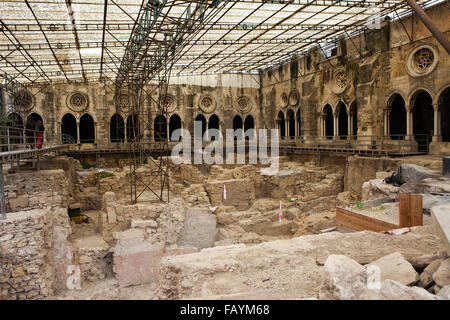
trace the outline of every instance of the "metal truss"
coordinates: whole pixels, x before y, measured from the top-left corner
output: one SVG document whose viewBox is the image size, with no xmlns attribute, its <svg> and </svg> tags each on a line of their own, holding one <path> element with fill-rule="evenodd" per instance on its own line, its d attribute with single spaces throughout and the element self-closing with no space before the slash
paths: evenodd
<svg viewBox="0 0 450 320">
<path fill-rule="evenodd" d="M 223 7 L 225 3 L 219 0 L 215 1 L 198 1 L 194 3 L 184 3 L 180 5 L 175 2 L 150 0 L 142 5 L 130 38 L 115 81 L 115 95 L 116 109 L 118 113 L 123 105 L 119 104 L 124 93 L 128 98 L 131 117 L 131 125 L 132 131 L 127 134 L 132 151 L 129 161 L 130 165 L 130 193 L 131 203 L 136 203 L 138 199 L 145 191 L 149 191 L 160 201 L 169 202 L 169 150 L 168 143 L 170 138 L 166 134 L 158 137 L 160 143 L 157 149 L 152 147 L 151 139 L 159 134 L 153 124 L 154 118 L 163 119 L 167 127 L 168 113 L 167 91 L 173 65 L 180 57 L 180 53 L 190 38 L 195 37 L 204 24 L 217 14 Z M 146 161 L 151 161 L 153 169 L 148 171 L 143 176 L 137 169 Z M 163 23 L 170 29 L 162 35 L 156 31 Z"/>
<path fill-rule="evenodd" d="M 195 36 L 183 39 L 183 49 L 179 54 L 180 58 L 174 67 L 172 75 L 238 72 L 251 72 L 274 65 L 307 51 L 314 46 L 348 37 L 366 29 L 366 23 L 374 18 L 373 8 L 380 18 L 390 14 L 393 20 L 411 13 L 405 1 L 391 0 L 227 0 L 216 12 L 214 19 L 204 21 Z M 5 0 L 0 3 L 0 68 L 9 73 L 17 75 L 17 79 L 24 83 L 45 83 L 50 84 L 62 82 L 107 80 L 121 73 L 119 60 L 126 54 L 130 37 L 134 34 L 147 0 L 100 0 L 85 2 L 66 0 L 62 1 L 28 0 L 23 2 L 15 0 Z M 164 40 L 162 35 L 171 33 L 175 27 L 185 25 L 190 20 L 181 14 L 184 8 L 214 1 L 165 0 L 164 8 L 172 10 L 167 19 L 161 19 L 166 14 L 163 10 L 157 23 L 152 24 L 148 39 L 154 39 L 146 48 L 151 51 L 157 50 Z M 419 0 L 419 4 L 425 7 L 436 4 L 440 0 Z"/>
</svg>

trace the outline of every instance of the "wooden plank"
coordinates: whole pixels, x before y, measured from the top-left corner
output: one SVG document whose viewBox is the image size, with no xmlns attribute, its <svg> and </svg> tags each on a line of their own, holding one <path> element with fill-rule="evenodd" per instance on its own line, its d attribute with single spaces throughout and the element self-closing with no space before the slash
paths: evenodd
<svg viewBox="0 0 450 320">
<path fill-rule="evenodd" d="M 411 220 L 410 215 L 411 217 L 410 198 L 410 194 L 406 193 L 399 193 L 399 227 L 401 228 L 406 227 L 410 227 L 411 225 Z"/>
<path fill-rule="evenodd" d="M 398 228 L 398 226 L 384 221 L 373 218 L 353 212 L 337 207 L 336 210 L 336 223 L 338 227 L 343 226 L 352 230 L 358 231 L 367 230 L 377 232 L 385 231 Z"/>
<path fill-rule="evenodd" d="M 420 195 L 411 195 L 410 200 L 410 206 L 411 210 L 410 211 L 411 226 L 423 226 L 423 213 L 422 200 L 422 196 Z"/>
<path fill-rule="evenodd" d="M 338 227 L 342 227 L 343 226 L 349 229 L 356 231 L 368 230 L 370 231 L 379 232 L 397 228 L 397 226 L 393 226 L 389 228 L 372 223 L 367 222 L 360 219 L 356 216 L 350 217 L 343 216 L 342 214 L 337 214 L 342 216 L 337 217 L 336 222 Z"/>
<path fill-rule="evenodd" d="M 387 227 L 391 227 L 393 226 L 397 228 L 398 228 L 398 225 L 393 224 L 382 220 L 377 219 L 364 215 L 354 212 L 340 208 L 337 208 L 340 212 L 349 217 L 357 217 L 358 219 L 368 223 L 375 223 L 375 224 Z"/>
</svg>

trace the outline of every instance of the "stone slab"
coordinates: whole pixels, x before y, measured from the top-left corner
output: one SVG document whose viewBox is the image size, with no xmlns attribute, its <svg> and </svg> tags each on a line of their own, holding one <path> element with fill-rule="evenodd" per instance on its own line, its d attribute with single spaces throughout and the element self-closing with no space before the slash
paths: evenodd
<svg viewBox="0 0 450 320">
<path fill-rule="evenodd" d="M 450 253 L 450 241 L 449 243 L 450 235 L 450 205 L 441 205 L 443 206 L 438 206 L 431 208 L 431 214 L 434 228 L 436 232 L 441 238 L 443 242 L 448 253 Z"/>
</svg>

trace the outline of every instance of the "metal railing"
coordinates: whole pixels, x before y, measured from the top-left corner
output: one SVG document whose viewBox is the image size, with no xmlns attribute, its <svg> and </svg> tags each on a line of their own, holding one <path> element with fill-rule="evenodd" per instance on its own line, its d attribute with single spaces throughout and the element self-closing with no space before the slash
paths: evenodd
<svg viewBox="0 0 450 320">
<path fill-rule="evenodd" d="M 416 134 L 411 136 L 403 135 L 392 135 L 388 136 L 376 135 L 330 136 L 311 137 L 299 136 L 288 136 L 280 138 L 280 146 L 284 148 L 319 149 L 324 151 L 328 150 L 332 151 L 341 152 L 369 153 L 388 154 L 425 154 L 429 152 L 429 144 L 431 140 L 431 136 L 424 134 Z"/>
<path fill-rule="evenodd" d="M 316 151 L 346 153 L 354 153 L 384 155 L 401 155 L 424 154 L 429 153 L 429 148 L 430 136 L 425 134 L 417 134 L 413 136 L 397 135 L 384 136 L 380 135 L 326 136 L 292 136 L 280 137 L 279 141 L 280 149 L 288 151 Z M 126 152 L 132 149 L 130 144 L 134 145 L 136 150 L 157 150 L 170 149 L 181 141 L 176 141 L 170 140 L 168 146 L 164 147 L 164 141 L 153 141 L 153 139 L 142 139 L 131 142 L 126 142 L 122 140 L 117 142 L 111 142 L 104 144 L 95 144 L 88 148 L 78 149 L 87 152 Z M 202 141 L 202 148 L 213 142 L 208 139 Z M 242 138 L 247 148 L 250 140 Z M 194 140 L 192 137 L 191 142 L 191 150 L 194 150 Z M 267 139 L 267 146 L 271 145 L 270 135 Z M 235 148 L 239 140 L 234 139 Z"/>
<path fill-rule="evenodd" d="M 44 144 L 48 143 L 48 136 L 45 131 L 41 131 L 17 127 L 7 126 L 0 126 L 0 148 L 2 152 L 9 152 L 18 150 L 31 149 L 40 149 Z"/>
</svg>

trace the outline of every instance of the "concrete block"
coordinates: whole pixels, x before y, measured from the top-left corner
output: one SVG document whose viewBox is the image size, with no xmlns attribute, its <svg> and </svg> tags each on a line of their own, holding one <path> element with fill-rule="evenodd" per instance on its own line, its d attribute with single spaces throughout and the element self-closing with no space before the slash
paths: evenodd
<svg viewBox="0 0 450 320">
<path fill-rule="evenodd" d="M 115 247 L 113 260 L 114 266 L 114 271 L 120 287 L 124 287 L 132 285 L 138 285 L 158 281 L 159 265 L 164 253 L 164 249 L 162 244 L 158 244 L 154 245 L 149 242 L 137 239 L 133 240 L 119 241 L 119 245 Z"/>
</svg>

